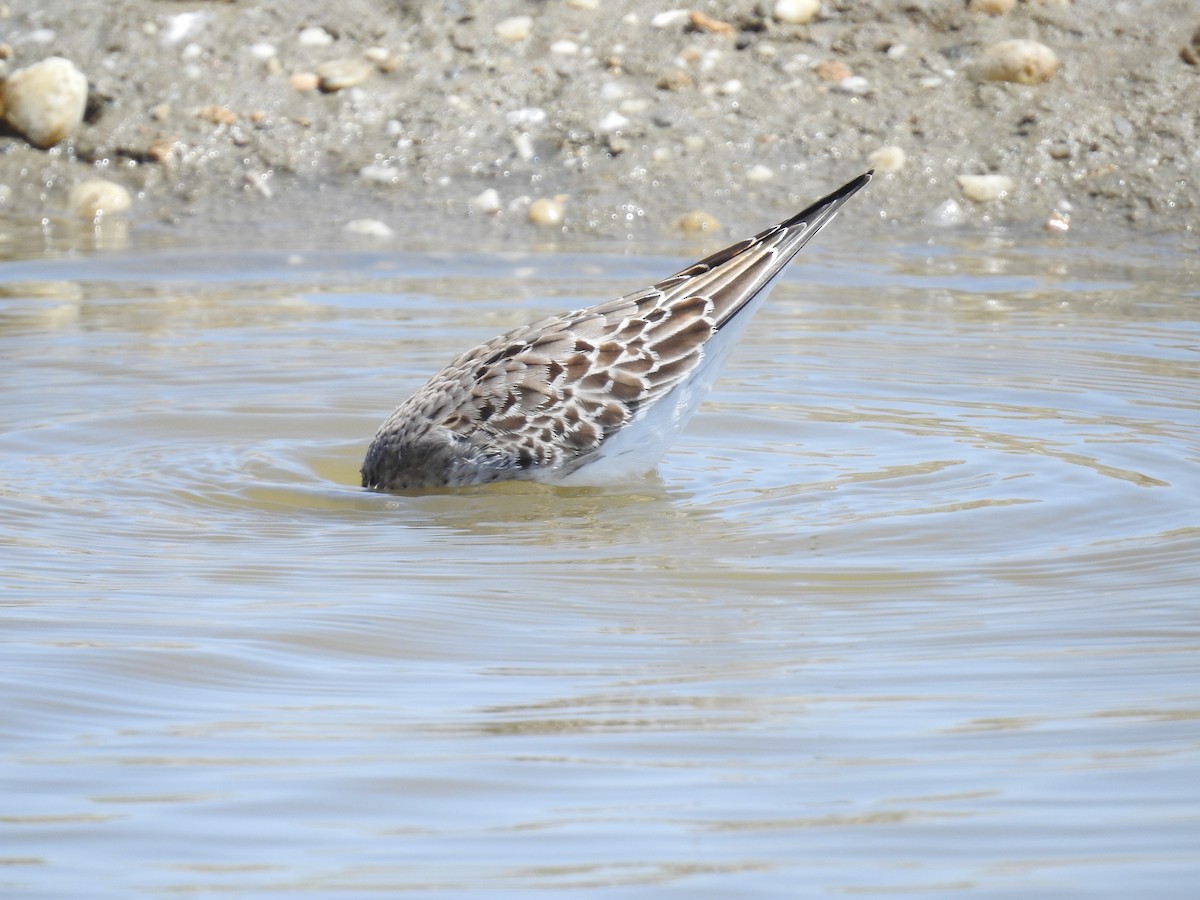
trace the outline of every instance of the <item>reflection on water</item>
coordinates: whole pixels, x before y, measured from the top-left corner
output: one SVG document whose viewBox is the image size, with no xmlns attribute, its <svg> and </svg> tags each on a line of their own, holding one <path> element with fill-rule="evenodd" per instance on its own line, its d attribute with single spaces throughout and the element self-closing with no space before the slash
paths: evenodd
<svg viewBox="0 0 1200 900">
<path fill-rule="evenodd" d="M 793 896 L 824 893 L 1177 895 L 1196 882 L 1200 788 L 1200 642 L 1195 584 L 1200 576 L 1200 327 L 1193 256 L 1152 250 L 1116 255 L 1086 248 L 978 243 L 864 251 L 830 239 L 775 290 L 709 402 L 655 475 L 604 491 L 509 484 L 414 496 L 369 494 L 356 486 L 365 445 L 391 407 L 461 349 L 512 325 L 619 293 L 673 270 L 681 260 L 569 255 L 397 255 L 373 252 L 211 254 L 162 250 L 8 261 L 0 270 L 0 610 L 0 886 L 7 897 L 313 892 L 346 897 L 403 891 L 491 897 L 590 891 L 605 896 Z"/>
</svg>

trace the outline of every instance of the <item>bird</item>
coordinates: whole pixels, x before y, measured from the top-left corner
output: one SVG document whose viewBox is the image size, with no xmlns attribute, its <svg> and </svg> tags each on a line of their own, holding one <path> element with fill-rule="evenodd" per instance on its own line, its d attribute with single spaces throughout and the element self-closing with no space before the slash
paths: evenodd
<svg viewBox="0 0 1200 900">
<path fill-rule="evenodd" d="M 771 285 L 792 259 L 873 176 L 872 169 L 787 220 L 713 254 L 652 285 L 598 305 L 545 318 L 495 337 L 458 356 L 392 412 L 375 433 L 361 468 L 362 487 L 378 491 L 399 492 L 461 487 L 504 481 L 528 481 L 567 486 L 606 486 L 643 475 L 653 469 L 707 392 L 741 331 L 768 294 Z"/>
</svg>

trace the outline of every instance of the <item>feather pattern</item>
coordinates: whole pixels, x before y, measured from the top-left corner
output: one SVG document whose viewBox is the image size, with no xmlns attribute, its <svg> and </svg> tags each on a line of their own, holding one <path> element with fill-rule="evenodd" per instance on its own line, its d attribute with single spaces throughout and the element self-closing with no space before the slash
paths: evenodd
<svg viewBox="0 0 1200 900">
<path fill-rule="evenodd" d="M 392 413 L 376 434 L 362 467 L 363 487 L 392 490 L 456 486 L 512 479 L 588 483 L 650 467 L 694 409 L 740 328 L 725 328 L 745 321 L 766 295 L 768 287 L 801 248 L 832 219 L 843 203 L 871 179 L 868 172 L 785 222 L 716 253 L 647 288 L 592 307 L 541 320 L 500 335 L 460 355 Z"/>
</svg>

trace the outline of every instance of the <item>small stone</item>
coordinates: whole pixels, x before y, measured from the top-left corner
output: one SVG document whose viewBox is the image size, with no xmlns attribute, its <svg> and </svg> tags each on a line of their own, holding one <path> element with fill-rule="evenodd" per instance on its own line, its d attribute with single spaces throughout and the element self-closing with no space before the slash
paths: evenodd
<svg viewBox="0 0 1200 900">
<path fill-rule="evenodd" d="M 1193 66 L 1200 66 L 1200 29 L 1197 29 L 1191 37 L 1189 43 L 1184 46 L 1180 52 L 1181 59 L 1186 63 Z"/>
<path fill-rule="evenodd" d="M 519 42 L 528 38 L 532 32 L 533 22 L 531 16 L 514 16 L 499 22 L 495 27 L 495 33 L 503 39 L 513 42 Z"/>
<path fill-rule="evenodd" d="M 147 152 L 147 156 L 156 163 L 163 165 L 169 165 L 175 161 L 175 155 L 177 146 L 177 142 L 166 138 L 160 138 L 153 141 L 148 145 Z"/>
<path fill-rule="evenodd" d="M 1041 84 L 1053 78 L 1060 65 L 1058 57 L 1049 47 L 1036 41 L 1016 39 L 1001 42 L 989 47 L 971 66 L 972 77 L 980 81 L 1000 81 L 1031 85 Z"/>
<path fill-rule="evenodd" d="M 720 87 L 720 93 L 727 96 L 733 96 L 741 93 L 743 89 L 743 83 L 737 79 L 731 79 L 724 82 Z"/>
<path fill-rule="evenodd" d="M 196 114 L 198 118 L 216 125 L 230 126 L 236 123 L 237 119 L 237 115 L 231 110 L 226 107 L 214 104 L 210 104 L 201 108 Z"/>
<path fill-rule="evenodd" d="M 561 224 L 565 217 L 565 205 L 563 196 L 557 196 L 553 198 L 541 198 L 533 202 L 530 206 L 528 212 L 529 221 L 537 225 L 550 226 L 556 226 Z"/>
<path fill-rule="evenodd" d="M 36 147 L 47 149 L 70 135 L 82 123 L 88 92 L 88 80 L 69 60 L 59 57 L 51 57 L 14 72 L 0 85 L 0 103 L 6 123 Z"/>
<path fill-rule="evenodd" d="M 320 79 L 316 73 L 308 72 L 297 72 L 289 76 L 288 82 L 290 87 L 297 92 L 310 92 L 316 90 L 320 83 Z"/>
<path fill-rule="evenodd" d="M 567 39 L 561 39 L 550 44 L 550 52 L 557 55 L 568 56 L 576 54 L 579 50 L 579 46 L 575 41 Z"/>
<path fill-rule="evenodd" d="M 990 175 L 966 175 L 958 176 L 957 180 L 963 195 L 974 202 L 981 203 L 1003 198 L 1013 191 L 1015 185 L 1012 179 L 1007 176 L 994 174 Z"/>
<path fill-rule="evenodd" d="M 838 92 L 861 96 L 868 95 L 871 91 L 871 87 L 869 82 L 865 77 L 852 75 L 835 84 L 833 89 Z"/>
<path fill-rule="evenodd" d="M 565 0 L 568 7 L 580 10 L 594 10 L 598 8 L 599 4 L 599 0 Z"/>
<path fill-rule="evenodd" d="M 688 21 L 691 29 L 699 32 L 716 34 L 726 37 L 736 37 L 737 29 L 731 24 L 714 18 L 694 9 L 689 14 Z"/>
<path fill-rule="evenodd" d="M 525 128 L 541 124 L 547 120 L 547 114 L 544 109 L 535 107 L 528 107 L 509 111 L 505 113 L 506 122 L 512 127 Z"/>
<path fill-rule="evenodd" d="M 150 117 L 156 121 L 163 121 L 169 118 L 171 114 L 171 108 L 169 104 L 165 103 L 159 103 L 150 109 L 148 113 Z"/>
<path fill-rule="evenodd" d="M 758 164 L 747 170 L 746 175 L 747 180 L 756 183 L 765 183 L 771 181 L 775 176 L 774 171 L 765 165 Z"/>
<path fill-rule="evenodd" d="M 814 67 L 814 72 L 821 80 L 832 82 L 840 82 L 852 76 L 852 70 L 842 62 L 837 60 L 825 60 L 818 63 Z"/>
<path fill-rule="evenodd" d="M 681 216 L 676 222 L 676 227 L 690 237 L 712 233 L 719 229 L 719 222 L 713 215 L 701 210 L 693 210 Z"/>
<path fill-rule="evenodd" d="M 818 14 L 820 10 L 820 0 L 777 0 L 772 9 L 772 17 L 777 21 L 784 24 L 801 25 L 812 21 Z"/>
<path fill-rule="evenodd" d="M 75 186 L 70 193 L 67 203 L 73 212 L 80 217 L 93 220 L 105 215 L 115 214 L 128 210 L 132 204 L 131 195 L 124 187 L 114 182 L 103 179 L 89 179 Z"/>
<path fill-rule="evenodd" d="M 12 192 L 10 187 L 4 184 L 0 184 L 0 204 L 6 204 L 11 198 Z"/>
<path fill-rule="evenodd" d="M 489 187 L 473 198 L 469 203 L 469 207 L 472 213 L 487 215 L 495 215 L 502 209 L 499 195 L 496 189 Z"/>
<path fill-rule="evenodd" d="M 663 29 L 683 24 L 688 22 L 690 17 L 690 10 L 677 8 L 659 13 L 652 17 L 650 21 L 651 27 L 658 29 Z"/>
<path fill-rule="evenodd" d="M 342 229 L 348 233 L 383 239 L 392 237 L 395 232 L 386 224 L 378 219 L 355 219 L 347 223 Z"/>
<path fill-rule="evenodd" d="M 674 91 L 683 91 L 692 87 L 694 83 L 692 76 L 685 70 L 681 68 L 673 68 L 664 73 L 659 78 L 655 86 L 661 90 Z"/>
<path fill-rule="evenodd" d="M 1002 15 L 1010 11 L 1015 5 L 1016 0 L 969 0 L 968 9 L 972 12 L 977 12 L 992 15 Z"/>
<path fill-rule="evenodd" d="M 1050 146 L 1048 153 L 1051 158 L 1057 160 L 1065 160 L 1071 158 L 1071 146 L 1065 142 L 1059 142 Z"/>
<path fill-rule="evenodd" d="M 373 164 L 361 168 L 358 172 L 358 176 L 368 182 L 380 184 L 399 184 L 401 171 L 392 165 Z"/>
<path fill-rule="evenodd" d="M 868 163 L 879 172 L 885 174 L 892 174 L 900 171 L 906 163 L 906 152 L 898 146 L 886 145 L 871 153 L 868 157 Z"/>
<path fill-rule="evenodd" d="M 597 124 L 597 132 L 603 134 L 610 134 L 626 128 L 630 125 L 630 120 L 616 111 L 611 111 Z"/>
<path fill-rule="evenodd" d="M 364 82 L 375 70 L 375 65 L 364 59 L 342 59 L 327 62 L 318 66 L 315 72 L 320 90 L 326 93 L 331 93 L 356 86 Z"/>
<path fill-rule="evenodd" d="M 334 37 L 324 29 L 320 27 L 308 27 L 301 30 L 298 35 L 297 39 L 300 46 L 314 48 L 330 46 L 334 41 Z"/>
</svg>

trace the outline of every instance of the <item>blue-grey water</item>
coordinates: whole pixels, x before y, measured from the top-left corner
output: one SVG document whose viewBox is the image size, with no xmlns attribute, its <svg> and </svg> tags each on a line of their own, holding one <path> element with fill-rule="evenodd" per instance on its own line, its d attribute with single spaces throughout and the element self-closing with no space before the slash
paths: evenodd
<svg viewBox="0 0 1200 900">
<path fill-rule="evenodd" d="M 669 258 L 573 253 L 425 254 L 362 245 L 314 252 L 157 247 L 8 254 L 0 278 L 0 896 L 17 898 L 318 895 L 475 897 L 1186 896 L 1200 883 L 1200 295 L 1196 258 L 1169 246 L 1114 250 L 1070 238 L 952 239 L 944 245 L 866 246 L 824 235 L 774 291 L 709 400 L 654 476 L 601 491 L 506 486 L 413 497 L 366 493 L 356 472 L 368 439 L 391 408 L 457 352 L 508 327 L 635 289 L 686 264 L 686 246 Z"/>
</svg>

